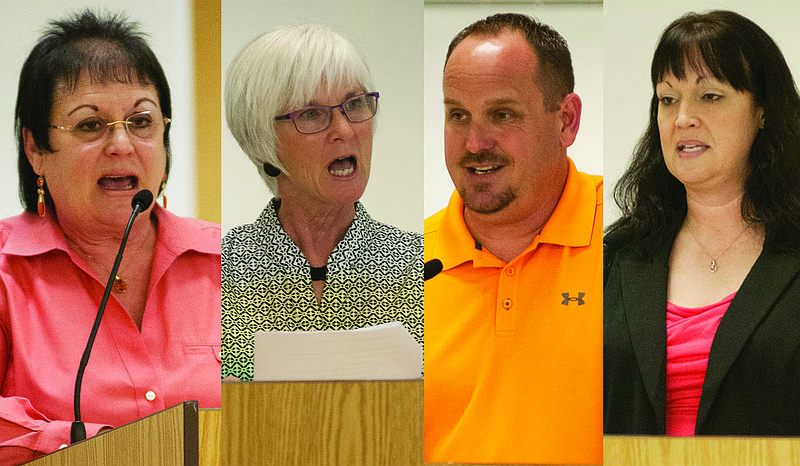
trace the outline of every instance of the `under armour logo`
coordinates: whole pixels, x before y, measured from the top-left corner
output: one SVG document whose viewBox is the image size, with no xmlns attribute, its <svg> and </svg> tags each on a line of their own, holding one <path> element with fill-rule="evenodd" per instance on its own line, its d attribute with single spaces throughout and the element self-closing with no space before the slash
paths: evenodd
<svg viewBox="0 0 800 466">
<path fill-rule="evenodd" d="M 562 301 L 562 305 L 567 306 L 568 306 L 571 301 L 577 301 L 578 306 L 585 304 L 583 298 L 586 294 L 582 292 L 579 292 L 577 297 L 570 297 L 570 293 L 562 293 L 564 300 Z"/>
</svg>

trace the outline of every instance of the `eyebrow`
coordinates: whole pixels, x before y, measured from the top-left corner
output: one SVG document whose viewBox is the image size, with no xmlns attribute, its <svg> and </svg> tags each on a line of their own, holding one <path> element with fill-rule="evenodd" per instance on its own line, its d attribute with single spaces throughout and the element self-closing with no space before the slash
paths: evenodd
<svg viewBox="0 0 800 466">
<path fill-rule="evenodd" d="M 141 98 L 135 102 L 134 107 L 135 107 L 144 102 L 149 102 L 157 106 L 158 104 L 154 101 L 151 99 L 147 97 L 143 97 L 145 98 Z"/>
<path fill-rule="evenodd" d="M 696 80 L 695 84 L 699 84 L 703 81 L 709 81 L 709 78 L 703 75 L 700 75 Z M 668 86 L 672 88 L 672 84 L 669 81 L 663 80 L 659 82 L 655 85 L 663 84 Z"/>
<path fill-rule="evenodd" d="M 95 112 L 99 110 L 99 108 L 95 105 L 86 104 L 82 104 L 75 108 L 71 111 L 68 114 L 68 116 L 83 108 L 89 108 L 95 111 Z"/>
<path fill-rule="evenodd" d="M 83 104 L 78 106 L 68 113 L 67 116 L 71 115 L 77 111 L 83 108 L 88 108 L 96 112 L 99 111 L 99 107 L 95 105 L 91 104 Z M 157 103 L 148 97 L 144 97 L 139 99 L 134 103 L 133 107 L 137 107 L 139 105 L 144 102 L 149 102 L 157 106 Z"/>
<path fill-rule="evenodd" d="M 513 99 L 498 99 L 490 102 L 491 106 L 502 106 L 512 104 L 516 104 L 519 102 Z"/>
<path fill-rule="evenodd" d="M 497 99 L 495 100 L 489 101 L 486 103 L 490 106 L 500 106 L 512 104 L 518 104 L 519 102 L 514 99 Z M 464 106 L 460 102 L 454 99 L 444 98 L 444 105 L 457 106 Z"/>
<path fill-rule="evenodd" d="M 364 90 L 360 90 L 358 91 L 351 91 L 345 94 L 344 99 L 338 104 L 340 104 L 349 99 L 353 97 L 368 93 Z M 329 107 L 329 106 L 322 104 L 315 100 L 311 100 L 306 106 L 320 106 Z"/>
</svg>

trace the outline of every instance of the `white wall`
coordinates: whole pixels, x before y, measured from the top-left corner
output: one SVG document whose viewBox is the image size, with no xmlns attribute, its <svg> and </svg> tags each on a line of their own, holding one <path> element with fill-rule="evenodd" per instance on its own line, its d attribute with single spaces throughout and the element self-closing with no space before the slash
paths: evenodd
<svg viewBox="0 0 800 466">
<path fill-rule="evenodd" d="M 376 89 L 381 94 L 374 137 L 370 181 L 361 200 L 374 219 L 413 231 L 422 232 L 422 156 L 423 152 L 422 89 L 422 2 L 418 0 L 339 0 L 335 1 L 307 0 L 223 0 L 222 63 L 224 73 L 233 57 L 244 46 L 260 34 L 283 26 L 304 23 L 317 23 L 329 26 L 352 42 L 365 60 L 372 73 Z M 272 196 L 258 174 L 257 169 L 241 150 L 223 121 L 222 223 L 224 232 L 234 226 L 253 222 Z"/>
<path fill-rule="evenodd" d="M 181 215 L 195 215 L 195 190 L 193 128 L 194 122 L 191 41 L 191 16 L 189 0 L 139 0 L 132 2 L 53 0 L 38 0 L 34 2 L 7 2 L 0 17 L 0 29 L 3 33 L 3 45 L 0 49 L 0 82 L 4 83 L 0 91 L 0 219 L 22 212 L 18 194 L 17 155 L 13 118 L 20 70 L 25 59 L 50 20 L 61 18 L 90 6 L 97 11 L 126 12 L 130 19 L 140 22 L 142 31 L 149 34 L 149 42 L 162 65 L 169 81 L 173 103 L 173 120 L 171 134 L 173 165 L 167 190 L 170 210 Z"/>
<path fill-rule="evenodd" d="M 765 30 L 779 45 L 796 80 L 800 77 L 800 42 L 798 38 L 798 21 L 800 17 L 800 2 L 792 1 L 761 0 L 757 1 L 672 1 L 638 0 L 634 1 L 606 0 L 604 5 L 605 33 L 604 40 L 605 72 L 605 179 L 604 224 L 608 225 L 618 218 L 619 212 L 612 198 L 612 188 L 626 168 L 634 147 L 646 128 L 652 89 L 650 82 L 650 67 L 654 51 L 661 33 L 673 21 L 688 11 L 703 12 L 712 9 L 727 9 L 735 11 L 749 18 Z"/>
<path fill-rule="evenodd" d="M 583 104 L 581 124 L 577 139 L 567 152 L 580 170 L 601 175 L 603 167 L 603 73 L 603 53 L 602 40 L 603 22 L 601 5 L 496 5 L 425 5 L 425 48 L 424 55 L 425 77 L 425 217 L 445 207 L 454 188 L 445 166 L 443 134 L 444 115 L 442 91 L 442 74 L 447 48 L 453 37 L 463 28 L 475 21 L 496 13 L 509 12 L 524 13 L 537 18 L 555 29 L 567 40 L 572 57 L 576 85 L 575 92 L 581 97 Z"/>
</svg>

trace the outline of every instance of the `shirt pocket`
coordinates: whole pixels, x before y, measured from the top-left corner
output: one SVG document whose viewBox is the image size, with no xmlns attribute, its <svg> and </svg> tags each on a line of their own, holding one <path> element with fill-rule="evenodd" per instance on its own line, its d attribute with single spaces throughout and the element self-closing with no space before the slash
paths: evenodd
<svg viewBox="0 0 800 466">
<path fill-rule="evenodd" d="M 218 364 L 221 364 L 221 345 L 184 345 L 184 353 L 188 361 L 198 361 L 209 362 L 214 361 Z"/>
</svg>

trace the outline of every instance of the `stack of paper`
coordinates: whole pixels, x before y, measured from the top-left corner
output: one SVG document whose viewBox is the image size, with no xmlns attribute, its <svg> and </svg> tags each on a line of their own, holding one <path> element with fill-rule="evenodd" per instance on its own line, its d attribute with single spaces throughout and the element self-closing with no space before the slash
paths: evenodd
<svg viewBox="0 0 800 466">
<path fill-rule="evenodd" d="M 393 322 L 355 330 L 306 332 L 256 332 L 255 337 L 255 363 L 254 380 L 263 381 L 368 380 L 407 380 L 421 377 L 423 355 L 422 349 L 401 323 Z"/>
</svg>

